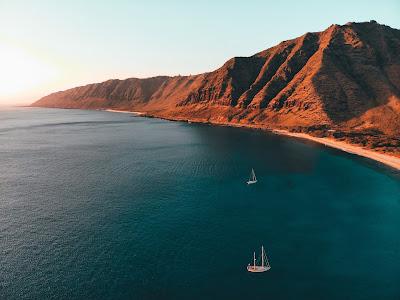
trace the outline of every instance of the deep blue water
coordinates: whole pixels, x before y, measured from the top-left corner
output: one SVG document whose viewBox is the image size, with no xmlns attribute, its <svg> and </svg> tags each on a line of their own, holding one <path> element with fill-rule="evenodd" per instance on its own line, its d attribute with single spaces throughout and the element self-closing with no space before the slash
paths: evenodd
<svg viewBox="0 0 400 300">
<path fill-rule="evenodd" d="M 181 123 L 137 117 L 126 114 L 95 111 L 20 108 L 0 111 L 0 299 L 216 299 L 400 299 L 400 174 L 374 162 L 322 146 L 252 130 Z M 259 249 L 262 243 L 265 247 L 273 269 L 262 274 L 250 274 L 246 270 L 254 249 Z M 253 166 L 260 182 L 250 187 L 245 184 Z"/>
</svg>

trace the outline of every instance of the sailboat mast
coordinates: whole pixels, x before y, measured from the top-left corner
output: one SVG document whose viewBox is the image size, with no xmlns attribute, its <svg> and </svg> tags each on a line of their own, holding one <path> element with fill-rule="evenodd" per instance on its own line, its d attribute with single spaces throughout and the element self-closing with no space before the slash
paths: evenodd
<svg viewBox="0 0 400 300">
<path fill-rule="evenodd" d="M 262 267 L 264 267 L 264 248 L 262 245 L 262 254 L 261 252 L 262 260 Z"/>
<path fill-rule="evenodd" d="M 256 256 L 254 251 L 254 257 L 253 264 L 255 270 L 256 264 Z"/>
</svg>

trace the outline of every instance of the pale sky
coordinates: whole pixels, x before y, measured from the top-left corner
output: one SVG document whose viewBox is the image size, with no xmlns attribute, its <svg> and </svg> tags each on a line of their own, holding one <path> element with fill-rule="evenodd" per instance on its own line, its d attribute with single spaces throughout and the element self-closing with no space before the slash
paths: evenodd
<svg viewBox="0 0 400 300">
<path fill-rule="evenodd" d="M 352 21 L 368 21 L 372 19 L 395 28 L 400 28 L 400 0 L 360 1 L 339 0 L 326 2 L 309 0 L 297 1 L 177 1 L 102 1 L 0 0 L 0 104 L 27 104 L 52 92 L 80 85 L 107 80 L 111 78 L 146 77 L 160 75 L 182 75 L 195 74 L 216 69 L 232 56 L 248 56 L 277 44 L 281 41 L 296 37 L 310 31 L 320 31 L 332 24 L 342 24 Z"/>
</svg>

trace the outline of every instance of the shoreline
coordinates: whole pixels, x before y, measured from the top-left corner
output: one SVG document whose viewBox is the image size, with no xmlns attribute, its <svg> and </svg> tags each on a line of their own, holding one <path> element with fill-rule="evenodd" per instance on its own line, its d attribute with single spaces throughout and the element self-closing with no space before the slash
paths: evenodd
<svg viewBox="0 0 400 300">
<path fill-rule="evenodd" d="M 110 112 L 125 113 L 138 115 L 140 116 L 145 114 L 146 113 L 134 111 L 119 110 L 111 109 L 105 109 L 102 111 Z"/>
<path fill-rule="evenodd" d="M 178 121 L 192 123 L 199 123 L 212 125 L 225 126 L 240 128 L 245 128 L 263 130 L 278 135 L 296 138 L 314 142 L 332 148 L 340 150 L 344 152 L 356 155 L 373 160 L 399 171 L 400 171 L 400 158 L 398 157 L 363 148 L 362 147 L 341 141 L 335 140 L 331 138 L 320 138 L 304 133 L 296 133 L 280 129 L 274 129 L 266 126 L 250 124 L 239 124 L 223 122 L 213 122 L 190 119 L 168 118 L 158 117 L 154 115 L 148 115 L 143 112 L 143 117 L 149 116 L 172 121 Z"/>
<path fill-rule="evenodd" d="M 312 136 L 308 134 L 302 133 L 295 133 L 284 130 L 275 129 L 271 131 L 276 134 L 281 135 L 302 139 L 308 140 L 333 148 L 352 154 L 364 157 L 381 163 L 400 171 L 400 158 L 393 156 L 381 153 L 371 150 L 362 148 L 362 147 L 350 144 L 345 142 L 339 141 L 329 138 L 321 138 Z"/>
<path fill-rule="evenodd" d="M 320 138 L 304 133 L 296 133 L 281 129 L 276 129 L 266 126 L 250 124 L 241 124 L 225 122 L 212 122 L 204 120 L 181 118 L 164 117 L 145 112 L 109 109 L 101 109 L 102 111 L 134 114 L 138 116 L 153 118 L 157 118 L 172 121 L 177 121 L 191 123 L 197 123 L 221 126 L 227 126 L 231 127 L 255 129 L 267 131 L 273 134 L 307 140 L 349 153 L 370 159 L 385 165 L 394 169 L 400 172 L 400 157 L 390 155 L 377 152 L 373 150 L 366 149 L 359 146 L 336 140 L 329 138 Z"/>
</svg>

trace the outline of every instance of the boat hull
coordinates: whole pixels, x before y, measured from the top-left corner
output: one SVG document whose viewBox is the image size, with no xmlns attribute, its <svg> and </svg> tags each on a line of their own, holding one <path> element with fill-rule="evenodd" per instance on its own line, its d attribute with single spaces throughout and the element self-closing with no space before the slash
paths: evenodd
<svg viewBox="0 0 400 300">
<path fill-rule="evenodd" d="M 261 266 L 256 266 L 251 265 L 247 266 L 247 268 L 248 273 L 249 272 L 256 273 L 260 273 L 265 272 L 271 269 L 271 267 L 263 266 L 265 267 Z"/>
<path fill-rule="evenodd" d="M 248 186 L 249 185 L 257 183 L 257 180 L 253 181 L 247 181 Z"/>
</svg>

